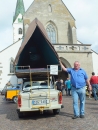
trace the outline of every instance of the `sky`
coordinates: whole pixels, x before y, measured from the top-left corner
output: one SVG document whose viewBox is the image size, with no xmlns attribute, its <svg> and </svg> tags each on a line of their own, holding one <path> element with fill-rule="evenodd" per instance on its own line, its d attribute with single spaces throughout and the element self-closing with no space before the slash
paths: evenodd
<svg viewBox="0 0 98 130">
<path fill-rule="evenodd" d="M 91 44 L 91 49 L 98 53 L 98 0 L 62 0 L 69 10 L 75 19 L 76 21 L 77 35 L 77 39 L 84 44 Z M 0 51 L 7 47 L 13 43 L 13 30 L 12 26 L 13 16 L 15 12 L 16 4 L 17 0 L 0 0 Z M 25 10 L 29 9 L 28 8 L 34 0 L 23 0 L 24 2 Z"/>
</svg>

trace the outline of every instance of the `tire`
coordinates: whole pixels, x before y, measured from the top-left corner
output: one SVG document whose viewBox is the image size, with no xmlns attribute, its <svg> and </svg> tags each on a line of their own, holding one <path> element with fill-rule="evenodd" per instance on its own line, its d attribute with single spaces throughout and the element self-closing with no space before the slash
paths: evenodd
<svg viewBox="0 0 98 130">
<path fill-rule="evenodd" d="M 54 116 L 55 115 L 56 115 L 60 113 L 60 109 L 53 109 Z"/>
<path fill-rule="evenodd" d="M 18 116 L 19 118 L 23 118 L 24 115 L 23 112 L 18 112 Z"/>
<path fill-rule="evenodd" d="M 17 99 L 18 101 L 17 96 L 16 96 L 14 97 L 13 98 L 13 102 L 16 103 L 17 103 Z"/>
</svg>

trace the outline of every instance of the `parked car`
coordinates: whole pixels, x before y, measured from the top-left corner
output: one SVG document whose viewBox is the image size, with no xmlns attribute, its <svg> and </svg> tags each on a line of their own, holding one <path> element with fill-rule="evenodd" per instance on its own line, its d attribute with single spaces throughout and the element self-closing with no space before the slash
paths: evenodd
<svg viewBox="0 0 98 130">
<path fill-rule="evenodd" d="M 41 111 L 39 112 L 43 113 L 43 111 L 48 110 L 53 110 L 54 115 L 55 114 L 59 114 L 61 108 L 63 108 L 62 101 L 62 93 L 60 91 L 56 90 L 52 84 L 49 86 L 48 87 L 47 81 L 39 81 L 33 82 L 33 80 L 31 84 L 31 82 L 25 82 L 23 85 L 23 90 L 21 91 L 20 92 L 18 96 L 17 107 L 17 112 L 20 119 L 24 114 L 24 113 L 34 111 Z"/>
<path fill-rule="evenodd" d="M 17 103 L 17 98 L 19 91 L 20 93 L 21 87 L 22 85 L 17 84 L 19 85 L 14 85 L 14 87 L 7 89 L 5 94 L 5 98 L 6 100 L 10 100 L 14 102 L 15 103 Z"/>
</svg>

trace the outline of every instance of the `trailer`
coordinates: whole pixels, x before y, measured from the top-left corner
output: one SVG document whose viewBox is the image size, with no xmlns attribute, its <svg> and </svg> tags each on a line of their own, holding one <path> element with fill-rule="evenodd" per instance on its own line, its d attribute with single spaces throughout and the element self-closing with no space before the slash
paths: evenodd
<svg viewBox="0 0 98 130">
<path fill-rule="evenodd" d="M 61 108 L 63 107 L 62 102 L 62 93 L 54 88 L 54 84 L 56 75 L 52 73 L 53 74 L 50 73 L 51 67 L 55 66 L 57 67 L 57 71 L 60 72 L 61 72 L 61 67 L 59 64 L 59 58 L 54 48 L 51 43 L 45 30 L 43 26 L 38 19 L 36 19 L 30 24 L 25 37 L 17 54 L 15 61 L 15 73 L 18 78 L 23 78 L 24 80 L 23 87 L 18 96 L 17 109 L 17 111 L 19 118 L 23 116 L 25 114 L 24 113 L 32 111 L 40 111 L 40 113 L 42 113 L 46 110 L 53 110 L 54 115 L 55 114 L 59 114 Z"/>
</svg>

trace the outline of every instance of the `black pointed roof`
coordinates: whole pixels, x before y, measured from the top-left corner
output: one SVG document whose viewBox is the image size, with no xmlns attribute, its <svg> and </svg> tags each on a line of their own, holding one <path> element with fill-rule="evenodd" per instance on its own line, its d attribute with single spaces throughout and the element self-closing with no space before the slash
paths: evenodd
<svg viewBox="0 0 98 130">
<path fill-rule="evenodd" d="M 30 23 L 32 24 L 30 24 L 25 36 L 20 48 L 18 52 L 15 60 L 15 64 L 17 64 L 21 53 L 25 47 L 28 43 L 29 41 L 30 43 L 30 38 L 31 40 L 33 33 L 34 35 L 34 31 L 38 28 L 39 31 L 40 29 L 40 32 L 43 36 L 46 41 L 47 41 L 46 44 L 48 44 L 48 45 L 51 49 L 56 57 L 58 58 L 58 55 L 51 43 L 51 42 L 48 37 L 47 33 L 44 27 L 40 21 L 36 18 Z M 40 44 L 42 44 L 41 42 Z"/>
<path fill-rule="evenodd" d="M 43 70 L 44 72 L 46 68 L 47 70 L 47 65 L 58 65 L 59 63 L 59 58 L 57 53 L 51 43 L 49 39 L 46 31 L 44 27 L 40 21 L 37 18 L 33 20 L 29 26 L 28 30 L 27 31 L 23 41 L 19 50 L 15 59 L 15 64 L 18 66 L 30 66 L 30 67 L 34 73 L 38 71 L 42 72 Z"/>
</svg>

